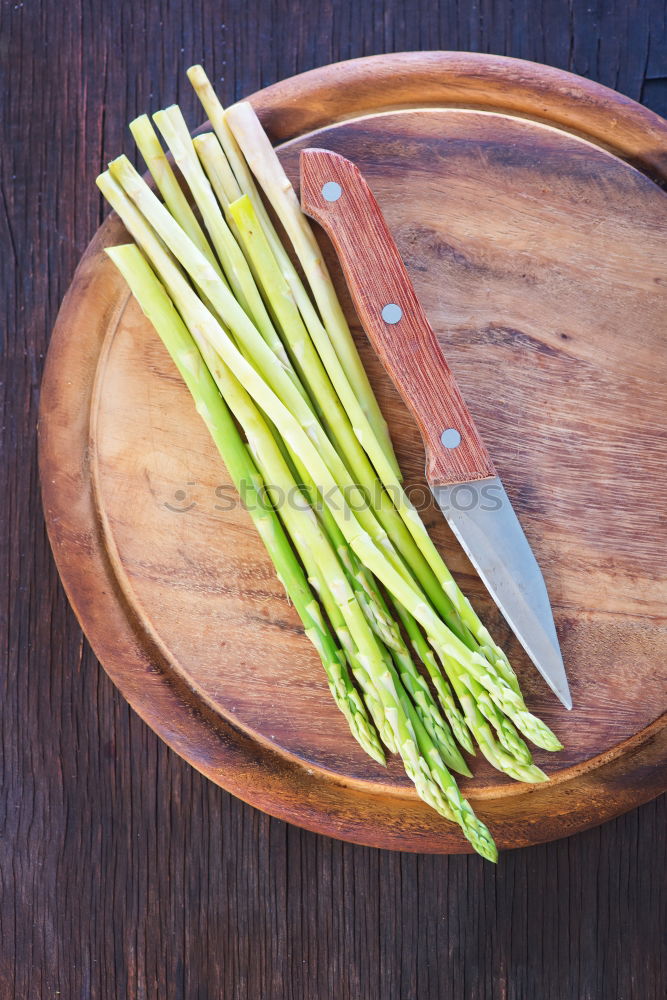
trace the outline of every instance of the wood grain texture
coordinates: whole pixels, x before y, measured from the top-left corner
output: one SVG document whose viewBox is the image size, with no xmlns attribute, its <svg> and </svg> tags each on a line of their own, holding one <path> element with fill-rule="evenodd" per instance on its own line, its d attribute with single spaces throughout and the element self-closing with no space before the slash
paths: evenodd
<svg viewBox="0 0 667 1000">
<path fill-rule="evenodd" d="M 0 533 L 2 650 L 0 860 L 0 995 L 8 997 L 175 998 L 409 998 L 604 1000 L 610 997 L 661 999 L 667 979 L 663 934 L 667 913 L 664 797 L 594 830 L 548 845 L 507 853 L 497 870 L 472 857 L 408 855 L 357 847 L 304 832 L 255 811 L 203 778 L 159 741 L 116 692 L 81 636 L 55 572 L 44 529 L 37 486 L 35 428 L 43 355 L 59 304 L 103 210 L 93 176 L 126 142 L 124 123 L 137 113 L 179 100 L 192 121 L 195 104 L 182 70 L 201 59 L 230 102 L 285 76 L 337 58 L 423 47 L 503 52 L 551 63 L 615 87 L 635 99 L 655 100 L 667 75 L 664 3 L 619 4 L 501 2 L 492 8 L 430 2 L 317 5 L 258 0 L 189 6 L 143 0 L 132 5 L 9 3 L 0 8 L 0 72 L 7 72 L 3 87 L 2 238 L 10 253 L 0 275 L 2 290 L 2 492 L 6 531 Z"/>
<path fill-rule="evenodd" d="M 513 782 L 476 759 L 473 781 L 462 783 L 501 847 L 515 847 L 572 833 L 664 790 L 665 719 L 663 662 L 667 657 L 663 511 L 667 461 L 662 429 L 667 408 L 667 374 L 662 368 L 667 197 L 655 182 L 593 143 L 544 124 L 495 112 L 429 108 L 349 117 L 343 66 L 303 77 L 300 103 L 306 107 L 325 76 L 340 90 L 339 120 L 281 145 L 280 154 L 294 178 L 305 145 L 331 147 L 365 166 L 394 233 L 410 236 L 411 268 L 484 435 L 488 438 L 547 579 L 576 709 L 567 714 L 535 672 L 439 515 L 426 508 L 434 540 L 515 662 L 531 708 L 557 732 L 566 750 L 535 755 L 552 780 L 538 787 Z M 175 749 L 229 791 L 285 820 L 371 846 L 453 853 L 470 848 L 462 836 L 419 800 L 397 759 L 382 770 L 348 736 L 315 655 L 174 368 L 101 248 L 127 238 L 117 219 L 109 219 L 86 253 L 65 300 L 49 350 L 41 407 L 41 469 L 46 517 L 64 584 L 95 651 L 133 706 Z M 409 492 L 430 496 L 422 480 L 423 454 L 414 424 L 348 308 L 360 349 L 393 435 Z M 374 286 L 389 295 L 391 265 L 380 257 Z M 578 501 L 583 478 L 596 503 L 596 521 Z M 415 291 L 399 303 L 417 312 Z M 628 346 L 628 330 L 641 339 L 642 350 Z M 343 294 L 343 279 L 334 259 L 330 267 Z M 298 81 L 285 81 L 286 92 L 298 94 Z M 442 55 L 441 72 L 446 75 L 452 57 Z M 624 458 L 632 436 L 631 469 Z"/>
<path fill-rule="evenodd" d="M 339 154 L 325 149 L 304 149 L 300 157 L 300 189 L 302 209 L 320 224 L 331 240 L 350 293 L 357 318 L 406 405 L 414 417 L 424 444 L 427 481 L 433 486 L 470 482 L 496 476 L 495 469 L 415 291 L 397 247 L 373 195 L 356 165 Z M 440 436 L 448 429 L 457 431 L 460 437 L 458 446 L 446 448 Z M 338 183 L 340 197 L 328 201 L 323 194 L 325 184 Z M 387 306 L 400 309 L 399 318 L 386 322 L 383 310 Z M 421 261 L 419 266 L 425 271 L 427 262 Z"/>
</svg>

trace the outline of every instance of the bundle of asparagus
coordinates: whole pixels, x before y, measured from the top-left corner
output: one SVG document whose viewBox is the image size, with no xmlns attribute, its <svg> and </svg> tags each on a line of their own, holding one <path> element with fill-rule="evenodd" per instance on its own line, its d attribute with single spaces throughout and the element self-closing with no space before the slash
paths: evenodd
<svg viewBox="0 0 667 1000">
<path fill-rule="evenodd" d="M 515 673 L 457 585 L 404 492 L 391 441 L 309 223 L 250 104 L 239 104 L 224 112 L 201 66 L 187 71 L 213 129 L 193 139 L 177 105 L 156 113 L 154 120 L 192 197 L 188 201 L 147 115 L 129 126 L 162 200 L 122 155 L 96 181 L 136 243 L 107 249 L 176 364 L 273 561 L 279 577 L 324 665 L 331 693 L 359 744 L 379 763 L 385 764 L 384 748 L 399 755 L 419 795 L 442 816 L 459 824 L 474 849 L 492 861 L 498 856 L 493 839 L 461 793 L 451 772 L 471 776 L 461 749 L 473 755 L 477 746 L 492 765 L 518 781 L 546 781 L 522 736 L 548 751 L 562 748 L 554 734 L 526 708 Z M 258 189 L 274 209 L 301 266 L 302 279 L 273 224 Z"/>
</svg>

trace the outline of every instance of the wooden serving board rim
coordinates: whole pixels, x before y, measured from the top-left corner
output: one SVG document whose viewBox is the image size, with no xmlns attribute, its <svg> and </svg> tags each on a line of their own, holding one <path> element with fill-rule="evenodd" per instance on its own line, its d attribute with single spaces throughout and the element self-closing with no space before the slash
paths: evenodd
<svg viewBox="0 0 667 1000">
<path fill-rule="evenodd" d="M 112 218 L 103 224 L 84 255 L 59 314 L 47 360 L 40 411 L 40 474 L 49 537 L 65 589 L 84 631 L 108 673 L 141 717 L 177 752 L 218 784 L 267 812 L 306 828 L 368 845 L 438 853 L 467 851 L 468 845 L 448 823 L 436 831 L 418 829 L 425 808 L 410 789 L 391 787 L 393 826 L 367 805 L 385 798 L 389 786 L 341 775 L 318 765 L 318 780 L 304 783 L 304 761 L 242 731 L 206 704 L 194 708 L 185 695 L 186 681 L 175 674 L 167 651 L 155 634 L 148 635 L 136 619 L 113 552 L 104 543 L 104 515 L 95 497 L 93 430 L 97 376 L 104 347 L 74 393 L 63 388 L 62 362 L 76 351 L 77 301 L 82 289 L 89 290 L 98 277 L 92 265 L 114 224 Z M 275 142 L 283 142 L 321 127 L 369 114 L 458 106 L 448 98 L 468 86 L 472 98 L 463 108 L 540 121 L 531 109 L 549 93 L 557 114 L 540 123 L 578 135 L 585 120 L 582 99 L 591 104 L 595 127 L 579 136 L 623 158 L 664 185 L 667 175 L 667 155 L 639 156 L 638 139 L 647 129 L 667 147 L 667 123 L 625 97 L 566 73 L 519 60 L 459 53 L 406 53 L 335 64 L 279 83 L 250 98 Z M 659 794 L 665 787 L 659 766 L 667 740 L 664 716 L 642 731 L 593 758 L 559 772 L 545 787 L 511 785 L 470 796 L 490 807 L 484 815 L 493 823 L 494 807 L 511 798 L 525 830 L 527 821 L 532 833 L 497 838 L 503 847 L 535 843 L 585 828 Z M 480 80 L 503 80 L 505 103 L 516 104 L 517 90 L 526 94 L 526 112 L 487 104 L 480 108 Z M 618 803 L 608 794 L 622 778 L 624 757 L 630 757 L 633 769 L 651 777 Z M 66 490 L 58 476 L 65 443 L 81 442 L 85 433 L 81 465 L 71 469 Z M 361 105 L 369 100 L 368 80 L 380 76 L 383 96 L 391 99 L 400 85 L 401 100 L 371 111 Z M 540 829 L 541 803 L 547 798 L 565 818 L 558 828 Z M 286 108 L 308 109 L 313 126 L 292 134 Z M 573 785 L 590 789 L 575 814 L 565 819 Z M 336 93 L 336 120 L 329 120 L 326 100 L 317 122 L 318 95 Z M 107 261 L 105 281 L 114 273 L 116 289 L 123 285 Z M 603 124 L 611 105 L 615 108 L 615 125 Z M 104 327 L 111 317 L 102 309 L 97 320 Z M 125 305 L 114 299 L 117 323 Z M 598 800 L 602 794 L 606 806 L 601 816 Z M 258 786 L 257 765 L 266 784 Z M 346 84 L 342 95 L 338 88 L 343 74 Z M 128 669 L 135 671 L 135 681 L 128 682 Z M 166 710 L 167 703 L 173 708 L 176 723 Z M 271 769 L 261 765 L 270 756 Z M 346 801 L 337 801 L 342 789 Z"/>
<path fill-rule="evenodd" d="M 269 86 L 245 99 L 251 102 L 275 145 L 306 134 L 334 121 L 341 122 L 370 113 L 432 107 L 449 107 L 464 110 L 490 110 L 546 124 L 584 138 L 626 160 L 661 186 L 667 186 L 667 125 L 665 119 L 617 91 L 563 70 L 531 61 L 474 52 L 427 51 L 395 53 L 356 58 L 311 70 Z M 298 107 L 298 116 L 290 117 L 290 105 Z M 382 91 L 382 102 L 377 101 L 377 90 Z M 344 95 L 336 88 L 344 82 Z"/>
</svg>

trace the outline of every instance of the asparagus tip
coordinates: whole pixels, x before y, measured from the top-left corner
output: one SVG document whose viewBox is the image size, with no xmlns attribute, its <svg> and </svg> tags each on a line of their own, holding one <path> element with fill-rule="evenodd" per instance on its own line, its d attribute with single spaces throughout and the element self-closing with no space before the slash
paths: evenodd
<svg viewBox="0 0 667 1000">
<path fill-rule="evenodd" d="M 475 849 L 480 856 L 494 864 L 498 863 L 498 851 L 496 845 L 492 840 L 490 844 L 485 841 L 482 844 L 476 845 Z"/>
</svg>

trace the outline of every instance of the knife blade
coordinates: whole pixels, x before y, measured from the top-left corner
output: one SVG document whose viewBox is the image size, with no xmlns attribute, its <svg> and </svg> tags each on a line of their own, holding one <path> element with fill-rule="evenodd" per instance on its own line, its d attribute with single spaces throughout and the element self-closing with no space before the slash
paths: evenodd
<svg viewBox="0 0 667 1000">
<path fill-rule="evenodd" d="M 529 543 L 414 290 L 395 243 L 375 199 L 357 166 L 334 151 L 312 148 L 300 152 L 301 208 L 324 228 L 337 252 L 359 319 L 374 348 L 416 420 L 424 442 L 426 457 L 426 477 L 438 506 L 509 625 L 541 675 L 566 708 L 571 709 L 572 702 L 545 581 Z"/>
</svg>

